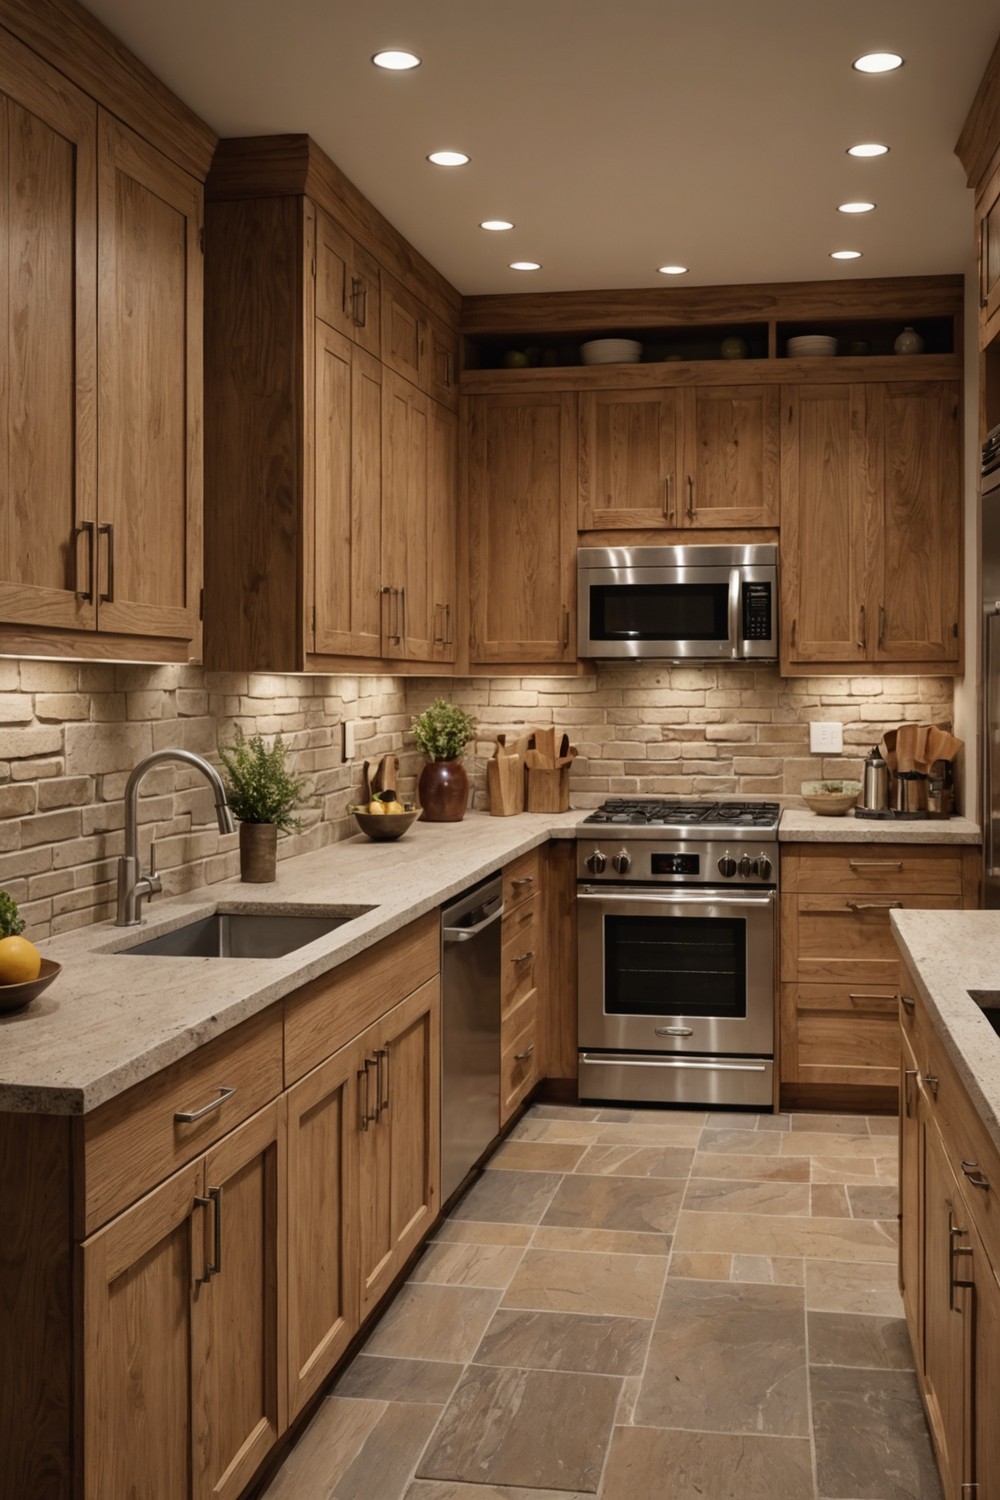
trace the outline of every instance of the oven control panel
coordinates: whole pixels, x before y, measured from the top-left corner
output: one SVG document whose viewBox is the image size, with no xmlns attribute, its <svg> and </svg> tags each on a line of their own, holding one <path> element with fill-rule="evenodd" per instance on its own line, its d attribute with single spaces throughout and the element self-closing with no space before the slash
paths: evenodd
<svg viewBox="0 0 1000 1500">
<path fill-rule="evenodd" d="M 709 841 L 671 845 L 646 839 L 621 842 L 606 835 L 578 841 L 578 875 L 580 879 L 608 884 L 627 882 L 681 885 L 743 885 L 772 886 L 777 884 L 777 847 L 773 841 Z"/>
</svg>

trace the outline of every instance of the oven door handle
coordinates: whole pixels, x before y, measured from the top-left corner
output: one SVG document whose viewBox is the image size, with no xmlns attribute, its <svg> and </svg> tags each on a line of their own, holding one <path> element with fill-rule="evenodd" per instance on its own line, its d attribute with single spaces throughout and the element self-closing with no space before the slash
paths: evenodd
<svg viewBox="0 0 1000 1500">
<path fill-rule="evenodd" d="M 685 893 L 682 889 L 664 886 L 652 891 L 623 887 L 584 888 L 576 893 L 578 902 L 605 904 L 610 907 L 625 902 L 633 904 L 692 906 L 717 906 L 724 903 L 730 909 L 759 909 L 774 904 L 776 894 L 774 890 L 735 893 L 727 889 L 714 889 L 711 895 L 704 893 Z"/>
<path fill-rule="evenodd" d="M 708 1071 L 723 1071 L 764 1073 L 770 1064 L 766 1061 L 725 1061 L 718 1059 L 695 1059 L 661 1056 L 656 1057 L 648 1055 L 632 1058 L 620 1055 L 606 1056 L 583 1051 L 579 1054 L 580 1061 L 592 1066 L 659 1068 Z"/>
</svg>

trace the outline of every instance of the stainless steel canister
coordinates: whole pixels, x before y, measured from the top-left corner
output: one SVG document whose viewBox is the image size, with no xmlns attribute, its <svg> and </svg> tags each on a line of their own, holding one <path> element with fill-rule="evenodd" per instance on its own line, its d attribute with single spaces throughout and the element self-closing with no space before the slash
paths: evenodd
<svg viewBox="0 0 1000 1500">
<path fill-rule="evenodd" d="M 885 811 L 888 807 L 888 767 L 877 746 L 873 746 L 871 751 L 863 762 L 863 782 L 861 807 L 869 811 Z"/>
</svg>

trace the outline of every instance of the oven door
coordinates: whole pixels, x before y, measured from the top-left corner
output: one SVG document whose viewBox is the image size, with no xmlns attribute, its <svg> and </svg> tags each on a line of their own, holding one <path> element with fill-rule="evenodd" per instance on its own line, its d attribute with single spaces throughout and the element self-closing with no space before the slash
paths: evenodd
<svg viewBox="0 0 1000 1500">
<path fill-rule="evenodd" d="M 683 891 L 644 887 L 621 889 L 583 887 L 578 891 L 579 1039 L 580 1048 L 713 1055 L 772 1057 L 774 1052 L 775 922 L 776 892 L 704 888 Z"/>
</svg>

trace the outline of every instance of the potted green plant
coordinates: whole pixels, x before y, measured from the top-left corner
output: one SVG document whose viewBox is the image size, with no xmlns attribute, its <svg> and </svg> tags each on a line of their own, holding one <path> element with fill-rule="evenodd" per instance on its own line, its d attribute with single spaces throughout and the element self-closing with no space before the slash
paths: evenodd
<svg viewBox="0 0 1000 1500">
<path fill-rule="evenodd" d="M 412 730 L 417 747 L 427 758 L 418 782 L 418 794 L 425 821 L 458 821 L 463 818 L 468 799 L 468 777 L 460 758 L 466 745 L 476 734 L 475 722 L 459 707 L 439 697 L 421 714 L 412 720 Z"/>
<path fill-rule="evenodd" d="M 292 815 L 292 810 L 308 798 L 306 779 L 290 775 L 286 765 L 287 749 L 279 733 L 268 749 L 260 733 L 247 737 L 238 726 L 233 743 L 219 750 L 228 802 L 239 823 L 241 880 L 257 883 L 271 882 L 276 878 L 276 846 L 278 833 L 298 832 L 302 823 Z"/>
</svg>

